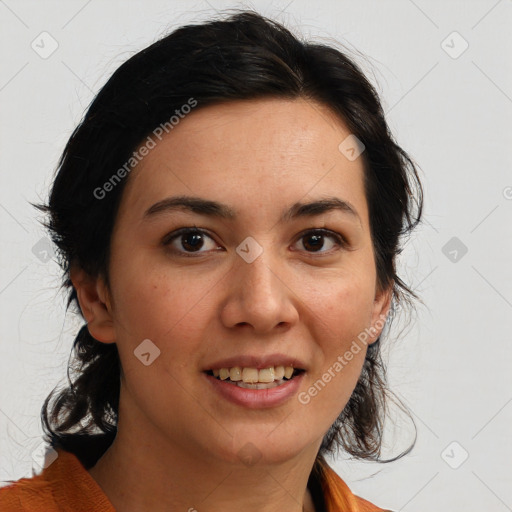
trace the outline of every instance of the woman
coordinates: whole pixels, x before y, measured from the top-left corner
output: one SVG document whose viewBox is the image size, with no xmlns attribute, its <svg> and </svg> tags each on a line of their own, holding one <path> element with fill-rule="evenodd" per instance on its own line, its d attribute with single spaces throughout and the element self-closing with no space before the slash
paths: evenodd
<svg viewBox="0 0 512 512">
<path fill-rule="evenodd" d="M 383 510 L 356 496 L 327 464 L 324 456 L 341 448 L 355 457 L 379 460 L 386 388 L 379 347 L 390 308 L 413 294 L 394 271 L 401 236 L 414 228 L 421 217 L 422 192 L 415 166 L 390 135 L 376 92 L 355 64 L 335 48 L 298 41 L 284 26 L 247 10 L 224 19 L 180 28 L 123 63 L 98 94 L 64 150 L 48 203 L 38 207 L 49 214 L 48 226 L 60 252 L 70 304 L 75 304 L 86 321 L 75 341 L 74 377 L 51 405 L 49 395 L 41 411 L 47 438 L 57 457 L 39 475 L 0 489 L 0 510 L 187 511 L 374 511 Z"/>
</svg>

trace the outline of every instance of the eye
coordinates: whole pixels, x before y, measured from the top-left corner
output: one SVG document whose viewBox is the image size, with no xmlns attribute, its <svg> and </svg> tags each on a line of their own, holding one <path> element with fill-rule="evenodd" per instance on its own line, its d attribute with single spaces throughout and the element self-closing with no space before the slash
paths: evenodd
<svg viewBox="0 0 512 512">
<path fill-rule="evenodd" d="M 171 246 L 173 251 L 187 256 L 196 253 L 200 254 L 209 251 L 200 251 L 205 245 L 205 239 L 214 240 L 205 231 L 195 227 L 188 227 L 177 230 L 165 237 L 161 243 L 165 246 Z M 219 245 L 213 243 L 211 245 L 213 249 Z"/>
<path fill-rule="evenodd" d="M 188 256 L 209 252 L 208 245 L 204 240 L 210 240 L 210 251 L 220 247 L 214 241 L 212 237 L 205 231 L 196 227 L 186 227 L 177 230 L 166 236 L 162 241 L 162 245 L 171 247 L 172 251 L 181 255 Z M 332 251 L 332 247 L 342 248 L 347 245 L 345 239 L 339 234 L 329 230 L 323 229 L 314 229 L 301 233 L 298 241 L 303 240 L 302 245 L 307 252 L 324 254 Z M 327 250 L 323 250 L 326 239 L 331 239 L 330 246 Z M 206 247 L 205 251 L 200 250 Z"/>
<path fill-rule="evenodd" d="M 299 240 L 302 240 L 302 244 L 307 252 L 317 252 L 324 253 L 331 252 L 332 247 L 326 250 L 322 251 L 320 250 L 324 248 L 325 238 L 330 239 L 335 241 L 330 243 L 335 247 L 342 248 L 347 245 L 345 239 L 339 234 L 329 230 L 323 229 L 314 229 L 301 234 Z"/>
</svg>

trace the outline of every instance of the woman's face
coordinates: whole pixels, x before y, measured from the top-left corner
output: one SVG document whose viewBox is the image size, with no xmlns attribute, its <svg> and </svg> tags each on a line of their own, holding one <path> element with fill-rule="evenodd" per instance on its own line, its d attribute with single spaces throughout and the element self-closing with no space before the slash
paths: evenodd
<svg viewBox="0 0 512 512">
<path fill-rule="evenodd" d="M 389 294 L 377 293 L 376 273 L 363 180 L 363 161 L 338 147 L 351 133 L 327 108 L 312 102 L 271 99 L 233 102 L 192 111 L 143 158 L 130 175 L 125 188 L 112 237 L 110 268 L 110 291 L 113 340 L 117 343 L 123 370 L 121 416 L 151 435 L 146 442 L 177 445 L 192 453 L 232 462 L 247 456 L 273 462 L 288 459 L 307 449 L 316 454 L 322 438 L 345 406 L 358 380 L 366 352 L 362 334 L 379 322 L 387 311 Z M 272 370 L 254 373 L 257 369 L 292 365 L 305 371 L 285 384 L 271 389 L 247 389 L 207 374 L 207 370 L 233 369 L 233 379 L 237 379 L 237 367 L 247 368 L 246 379 L 267 380 Z M 172 199 L 179 196 L 217 203 L 223 206 L 198 209 L 170 205 Z M 302 208 L 297 207 L 328 199 L 339 201 L 340 208 Z M 193 228 L 197 231 L 177 236 L 181 228 Z M 233 217 L 217 215 L 226 209 Z"/>
</svg>

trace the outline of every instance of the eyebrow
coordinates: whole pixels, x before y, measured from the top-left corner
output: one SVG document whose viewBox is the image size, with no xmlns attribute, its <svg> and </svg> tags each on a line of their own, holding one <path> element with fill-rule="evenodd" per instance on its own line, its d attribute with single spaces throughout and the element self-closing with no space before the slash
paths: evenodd
<svg viewBox="0 0 512 512">
<path fill-rule="evenodd" d="M 188 211 L 205 216 L 214 217 L 230 220 L 236 219 L 236 211 L 227 205 L 219 202 L 198 197 L 186 196 L 175 196 L 166 198 L 154 204 L 146 210 L 143 217 L 146 219 L 160 214 L 175 211 Z M 302 217 L 310 217 L 317 216 L 332 211 L 340 211 L 348 214 L 361 223 L 361 219 L 355 208 L 349 202 L 336 197 L 329 197 L 327 198 L 313 201 L 306 203 L 297 202 L 282 214 L 279 222 L 283 223 L 289 221 Z"/>
</svg>

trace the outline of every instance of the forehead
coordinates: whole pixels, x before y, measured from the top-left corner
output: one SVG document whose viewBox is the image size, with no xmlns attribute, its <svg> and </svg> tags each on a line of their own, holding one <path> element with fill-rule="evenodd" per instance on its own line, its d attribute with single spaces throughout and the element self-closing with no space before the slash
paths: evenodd
<svg viewBox="0 0 512 512">
<path fill-rule="evenodd" d="M 337 195 L 355 205 L 364 218 L 366 207 L 363 182 L 363 162 L 361 157 L 350 161 L 338 147 L 351 134 L 344 122 L 324 105 L 304 100 L 265 99 L 232 102 L 200 108 L 183 117 L 149 152 L 132 171 L 124 193 L 123 203 L 129 202 L 131 211 L 141 211 L 169 195 L 187 195 L 198 196 L 231 204 L 242 214 L 245 206 L 250 206 L 253 213 L 263 214 L 286 203 L 292 204 L 308 196 Z"/>
</svg>

